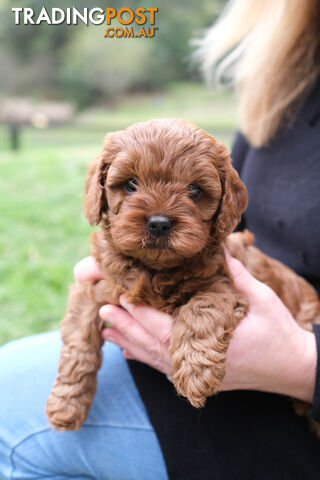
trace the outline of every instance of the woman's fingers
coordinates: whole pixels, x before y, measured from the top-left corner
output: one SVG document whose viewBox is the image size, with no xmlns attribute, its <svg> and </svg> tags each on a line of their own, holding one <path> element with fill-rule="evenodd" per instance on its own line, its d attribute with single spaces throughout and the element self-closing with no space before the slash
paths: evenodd
<svg viewBox="0 0 320 480">
<path fill-rule="evenodd" d="M 128 358 L 135 359 L 150 364 L 150 359 L 146 351 L 145 351 L 133 342 L 129 340 L 126 336 L 116 329 L 111 327 L 109 327 L 102 330 L 102 336 L 104 340 L 109 341 L 116 344 L 126 352 L 125 356 Z"/>
<path fill-rule="evenodd" d="M 133 343 L 144 349 L 148 349 L 154 342 L 158 342 L 158 340 L 150 335 L 127 311 L 119 307 L 111 305 L 104 305 L 99 312 L 101 318 L 107 322 Z M 110 327 L 109 332 L 111 336 L 112 331 Z"/>
<path fill-rule="evenodd" d="M 116 344 L 123 349 L 124 358 L 137 360 L 146 364 L 170 376 L 172 372 L 172 368 L 169 362 L 166 362 L 163 356 L 156 355 L 151 351 L 147 351 L 140 347 L 136 343 L 132 342 L 124 335 L 115 329 L 111 328 L 107 328 L 102 331 L 103 338 L 107 341 L 110 341 Z"/>
<path fill-rule="evenodd" d="M 172 324 L 172 320 L 171 316 L 165 313 L 159 311 L 151 307 L 139 305 L 133 305 L 128 303 L 124 295 L 120 296 L 120 303 L 125 310 L 130 313 L 131 316 L 153 337 L 165 344 L 169 343 L 171 335 Z"/>
<path fill-rule="evenodd" d="M 77 281 L 82 282 L 95 282 L 101 279 L 102 275 L 98 265 L 94 258 L 91 256 L 89 256 L 84 258 L 75 265 L 74 270 L 74 276 Z"/>
<path fill-rule="evenodd" d="M 100 315 L 103 320 L 109 322 L 112 326 L 103 330 L 102 335 L 104 339 L 114 342 L 127 352 L 127 358 L 134 358 L 151 366 L 167 374 L 171 374 L 171 364 L 168 355 L 167 345 L 163 344 L 156 338 L 150 335 L 126 310 L 110 305 L 105 305 L 100 310 Z"/>
</svg>

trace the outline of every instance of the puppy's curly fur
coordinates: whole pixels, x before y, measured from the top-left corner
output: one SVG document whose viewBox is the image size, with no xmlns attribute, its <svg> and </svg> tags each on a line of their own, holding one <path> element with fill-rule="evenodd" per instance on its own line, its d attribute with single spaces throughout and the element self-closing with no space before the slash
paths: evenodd
<svg viewBox="0 0 320 480">
<path fill-rule="evenodd" d="M 128 301 L 134 304 L 146 304 L 173 315 L 173 326 L 170 351 L 173 368 L 173 381 L 178 394 L 185 396 L 194 407 L 202 407 L 207 397 L 218 392 L 225 373 L 226 352 L 234 329 L 246 313 L 248 307 L 247 300 L 236 291 L 225 259 L 222 242 L 226 241 L 232 255 L 240 259 L 254 276 L 274 289 L 303 327 L 311 329 L 311 322 L 320 321 L 319 300 L 315 291 L 307 282 L 283 265 L 267 257 L 252 246 L 253 238 L 249 232 L 230 235 L 247 205 L 247 192 L 232 165 L 226 148 L 209 134 L 192 124 L 182 120 L 164 119 L 135 124 L 125 130 L 108 134 L 102 152 L 90 166 L 86 184 L 85 213 L 92 226 L 101 223 L 101 229 L 92 233 L 92 252 L 103 274 L 103 279 L 94 284 L 74 284 L 71 289 L 67 311 L 61 325 L 62 345 L 58 376 L 48 400 L 46 412 L 52 425 L 60 430 L 79 429 L 86 418 L 96 390 L 96 376 L 102 360 L 101 348 L 102 344 L 101 331 L 103 324 L 98 314 L 99 308 L 106 303 L 119 304 L 119 296 L 124 293 Z M 170 220 L 170 231 L 158 237 L 147 226 L 148 219 L 155 215 L 161 215 Z"/>
</svg>

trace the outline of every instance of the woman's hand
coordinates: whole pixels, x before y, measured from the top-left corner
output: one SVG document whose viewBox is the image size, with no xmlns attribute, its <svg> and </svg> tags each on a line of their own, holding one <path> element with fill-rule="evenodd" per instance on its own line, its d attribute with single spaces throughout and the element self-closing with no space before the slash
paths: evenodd
<svg viewBox="0 0 320 480">
<path fill-rule="evenodd" d="M 246 389 L 258 390 L 288 395 L 312 403 L 315 383 L 317 356 L 316 342 L 314 334 L 301 328 L 294 319 L 289 311 L 278 297 L 269 287 L 253 278 L 240 262 L 227 254 L 227 260 L 236 288 L 248 298 L 250 307 L 246 316 L 234 331 L 227 354 L 227 362 L 226 375 L 223 382 L 223 390 Z"/>
<path fill-rule="evenodd" d="M 110 305 L 105 305 L 100 310 L 100 317 L 112 325 L 102 331 L 102 335 L 105 340 L 111 341 L 123 348 L 123 353 L 126 358 L 138 360 L 168 375 L 172 375 L 172 367 L 168 352 L 171 333 L 172 321 L 170 315 L 158 311 L 148 306 L 136 306 L 128 304 L 124 296 L 120 296 L 120 302 L 123 308 Z"/>
<path fill-rule="evenodd" d="M 253 278 L 240 262 L 227 255 L 227 260 L 237 289 L 249 299 L 250 308 L 248 313 L 235 330 L 227 354 L 227 371 L 221 390 L 250 389 L 285 394 L 308 402 L 312 402 L 315 380 L 317 355 L 315 338 L 313 334 L 302 329 L 295 321 L 288 310 L 277 296 L 270 288 Z M 120 301 L 123 308 L 110 305 L 103 306 L 100 310 L 101 317 L 112 326 L 104 329 L 102 335 L 104 339 L 116 343 L 122 348 L 125 357 L 141 361 L 169 375 L 173 373 L 168 351 L 172 322 L 170 316 L 147 306 L 134 306 L 127 304 L 125 298 L 121 297 Z M 75 268 L 75 276 L 78 281 L 94 281 L 101 278 L 98 267 L 92 257 L 88 257 L 77 264 Z"/>
</svg>

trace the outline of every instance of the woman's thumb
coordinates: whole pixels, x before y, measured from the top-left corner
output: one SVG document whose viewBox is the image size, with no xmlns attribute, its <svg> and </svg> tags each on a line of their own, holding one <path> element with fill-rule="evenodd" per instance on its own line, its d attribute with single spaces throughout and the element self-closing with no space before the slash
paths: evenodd
<svg viewBox="0 0 320 480">
<path fill-rule="evenodd" d="M 230 271 L 233 278 L 234 283 L 237 290 L 243 293 L 248 297 L 256 296 L 257 291 L 259 288 L 261 283 L 252 276 L 240 261 L 231 256 L 225 248 L 225 254 L 228 266 Z"/>
</svg>

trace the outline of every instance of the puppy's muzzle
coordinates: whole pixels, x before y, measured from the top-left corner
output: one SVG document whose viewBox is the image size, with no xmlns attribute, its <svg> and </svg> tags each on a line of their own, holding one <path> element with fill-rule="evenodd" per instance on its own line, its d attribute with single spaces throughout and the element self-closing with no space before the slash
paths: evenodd
<svg viewBox="0 0 320 480">
<path fill-rule="evenodd" d="M 167 236 L 171 230 L 172 224 L 171 220 L 167 217 L 162 215 L 153 215 L 147 219 L 147 229 L 149 233 L 158 238 L 160 237 Z"/>
</svg>

